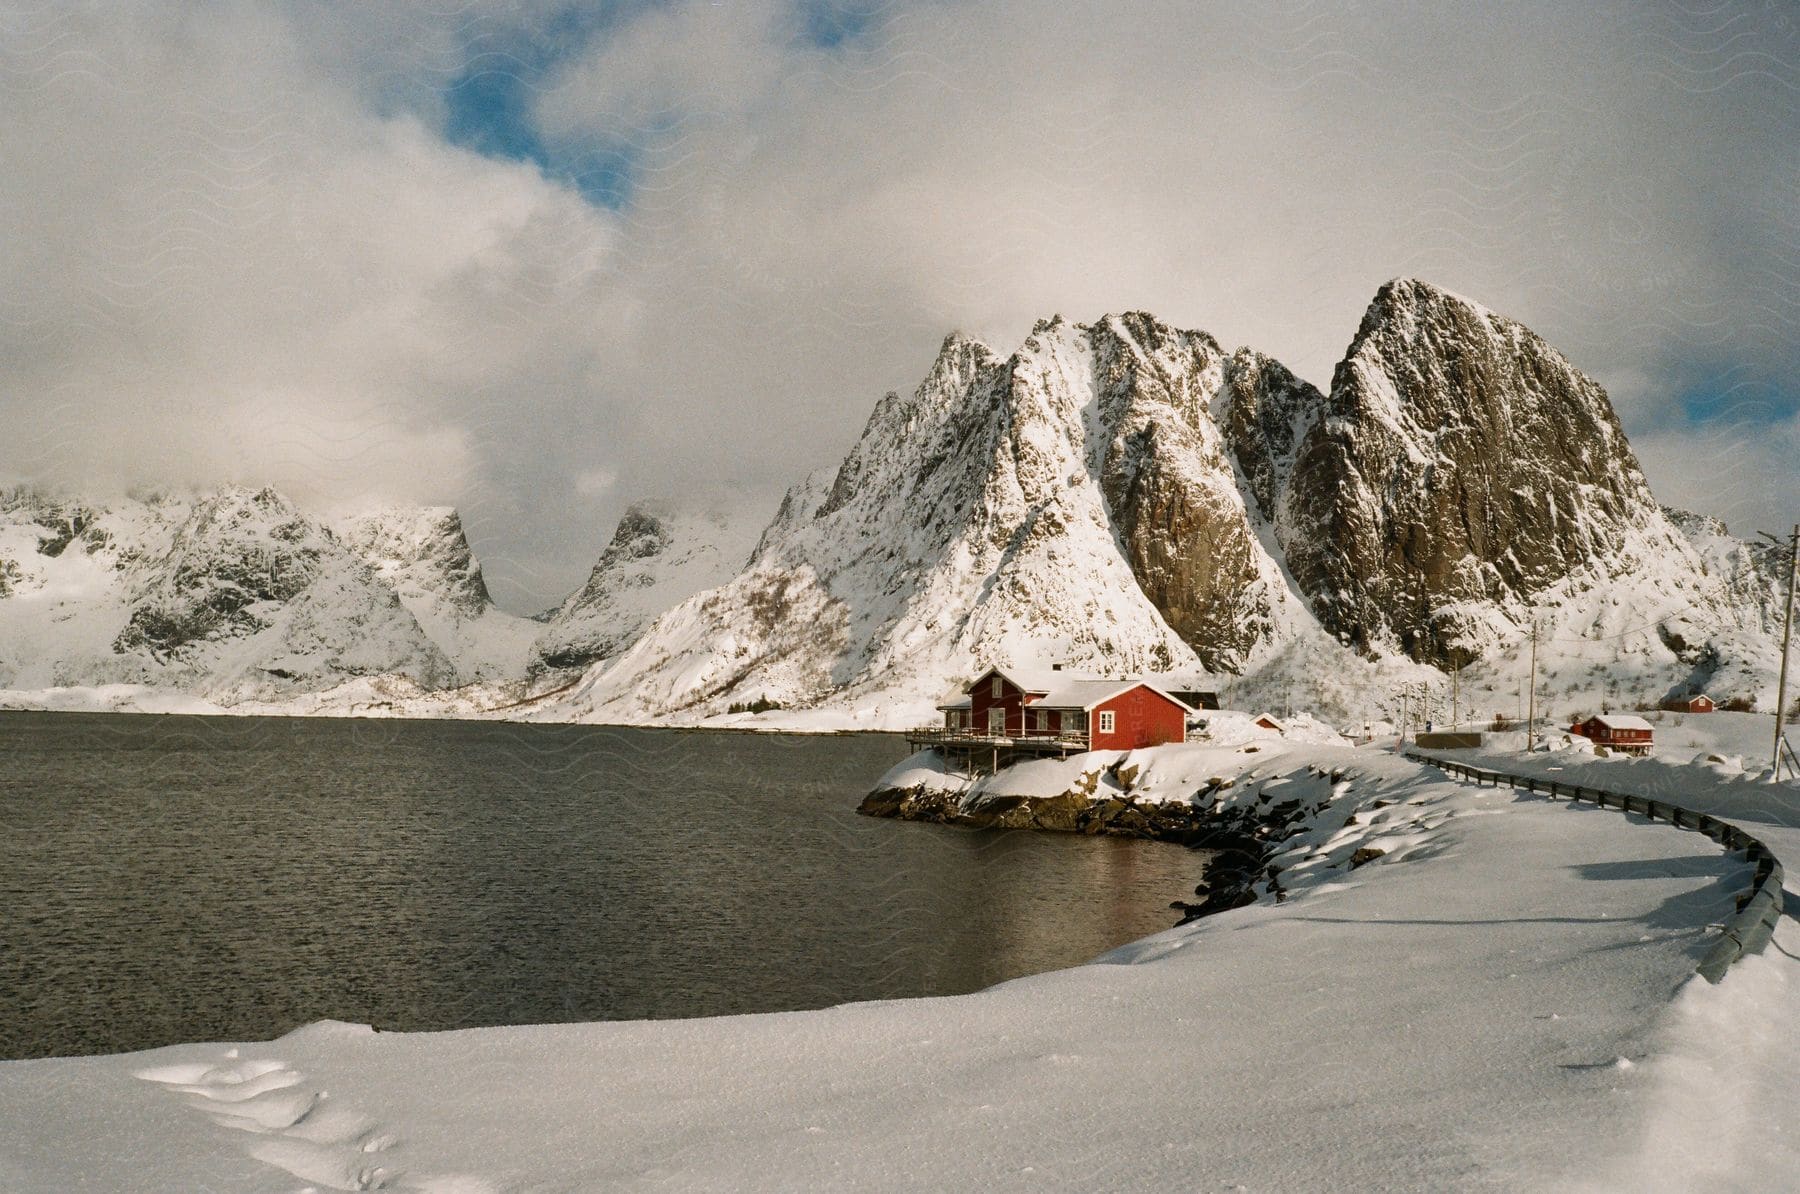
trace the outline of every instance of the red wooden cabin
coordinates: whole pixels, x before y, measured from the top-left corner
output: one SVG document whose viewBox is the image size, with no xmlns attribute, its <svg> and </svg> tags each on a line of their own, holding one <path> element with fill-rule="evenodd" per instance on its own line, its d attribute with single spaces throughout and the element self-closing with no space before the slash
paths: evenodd
<svg viewBox="0 0 1800 1194">
<path fill-rule="evenodd" d="M 1650 754 L 1653 748 L 1653 727 L 1642 718 L 1627 715 L 1603 714 L 1591 717 L 1570 727 L 1571 733 L 1587 737 L 1597 745 L 1604 746 L 1612 751 L 1629 754 Z"/>
<path fill-rule="evenodd" d="M 1716 706 L 1712 699 L 1704 694 L 1690 694 L 1666 700 L 1662 706 L 1663 710 L 1693 713 L 1710 713 L 1715 711 Z"/>
<path fill-rule="evenodd" d="M 1060 671 L 1038 672 L 1015 668 L 991 668 L 968 686 L 965 696 L 941 705 L 947 731 L 966 733 L 972 738 L 1051 742 L 1074 750 L 1125 749 L 1185 741 L 1186 719 L 1195 709 L 1147 681 L 1130 679 L 1100 679 Z"/>
</svg>

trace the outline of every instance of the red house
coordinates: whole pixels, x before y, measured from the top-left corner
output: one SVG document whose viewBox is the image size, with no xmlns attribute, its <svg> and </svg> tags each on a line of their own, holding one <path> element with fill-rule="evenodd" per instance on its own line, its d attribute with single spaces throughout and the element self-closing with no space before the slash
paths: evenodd
<svg viewBox="0 0 1800 1194">
<path fill-rule="evenodd" d="M 1704 694 L 1690 694 L 1665 700 L 1662 705 L 1663 710 L 1693 713 L 1710 713 L 1715 711 L 1715 704 L 1711 698 Z"/>
<path fill-rule="evenodd" d="M 1604 714 L 1591 717 L 1570 727 L 1571 733 L 1583 736 L 1613 752 L 1637 755 L 1649 755 L 1653 748 L 1653 728 L 1649 722 L 1636 716 L 1609 714 Z"/>
<path fill-rule="evenodd" d="M 939 706 L 944 715 L 944 731 L 974 743 L 1007 740 L 1014 745 L 1040 745 L 1063 751 L 1123 749 L 1185 741 L 1186 721 L 1193 707 L 1142 679 L 1100 679 L 1069 672 L 990 667 L 967 688 L 964 695 Z"/>
</svg>

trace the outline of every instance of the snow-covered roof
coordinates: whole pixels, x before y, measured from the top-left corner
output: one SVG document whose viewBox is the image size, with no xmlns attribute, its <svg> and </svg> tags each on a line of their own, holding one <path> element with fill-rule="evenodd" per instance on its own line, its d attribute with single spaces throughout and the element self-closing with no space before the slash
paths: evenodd
<svg viewBox="0 0 1800 1194">
<path fill-rule="evenodd" d="M 1090 673 L 1078 671 L 1038 666 L 1009 665 L 986 668 L 970 685 L 971 689 L 996 672 L 1020 690 L 1027 692 L 1047 693 L 1073 680 L 1088 680 L 1097 678 Z"/>
<path fill-rule="evenodd" d="M 1267 722 L 1277 730 L 1285 732 L 1286 727 L 1283 722 L 1272 715 L 1264 713 L 1254 715 L 1251 719 L 1253 723 L 1258 723 Z"/>
<path fill-rule="evenodd" d="M 935 706 L 940 710 L 946 710 L 971 707 L 972 703 L 971 697 L 965 694 L 961 695 L 954 693 L 949 693 Z"/>
<path fill-rule="evenodd" d="M 1591 719 L 1610 729 L 1625 729 L 1651 731 L 1653 727 L 1650 722 L 1643 718 L 1631 715 L 1601 714 Z"/>
<path fill-rule="evenodd" d="M 1140 679 L 1101 679 L 1081 678 L 1063 681 L 1040 699 L 1031 703 L 1031 708 L 1049 708 L 1089 710 L 1115 696 L 1140 686 L 1147 688 L 1188 712 L 1197 712 L 1193 708 L 1161 688 Z"/>
<path fill-rule="evenodd" d="M 1197 671 L 1189 672 L 1152 672 L 1142 673 L 1138 678 L 1161 690 L 1174 691 L 1215 691 L 1221 686 L 1218 678 L 1208 673 Z"/>
</svg>

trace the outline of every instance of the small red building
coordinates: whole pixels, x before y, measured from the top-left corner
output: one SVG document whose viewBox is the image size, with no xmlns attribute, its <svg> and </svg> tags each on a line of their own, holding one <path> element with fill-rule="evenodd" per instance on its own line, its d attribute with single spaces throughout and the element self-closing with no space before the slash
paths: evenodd
<svg viewBox="0 0 1800 1194">
<path fill-rule="evenodd" d="M 1704 693 L 1679 696 L 1664 701 L 1662 705 L 1663 710 L 1692 713 L 1710 713 L 1715 711 L 1715 702 Z"/>
<path fill-rule="evenodd" d="M 1653 726 L 1641 717 L 1602 713 L 1570 726 L 1571 733 L 1586 737 L 1596 744 L 1616 753 L 1647 755 L 1653 750 Z"/>
<path fill-rule="evenodd" d="M 998 667 L 989 669 L 968 686 L 964 696 L 940 704 L 946 731 L 980 740 L 1006 740 L 1025 745 L 1038 743 L 1066 750 L 1126 749 L 1185 741 L 1186 720 L 1194 708 L 1143 679 L 1099 679 L 1074 673 Z"/>
</svg>

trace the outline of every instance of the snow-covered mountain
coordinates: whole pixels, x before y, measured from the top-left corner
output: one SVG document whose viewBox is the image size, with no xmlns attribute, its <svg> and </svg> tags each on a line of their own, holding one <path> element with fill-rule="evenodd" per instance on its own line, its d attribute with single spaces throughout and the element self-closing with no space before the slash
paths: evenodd
<svg viewBox="0 0 1800 1194">
<path fill-rule="evenodd" d="M 1497 642 L 1512 638 L 1530 601 L 1572 575 L 1589 572 L 1597 583 L 1614 580 L 1653 560 L 1667 560 L 1675 573 L 1695 570 L 1682 538 L 1664 520 L 1603 390 L 1531 331 L 1470 301 L 1404 278 L 1381 287 L 1334 376 L 1331 394 L 1303 438 L 1278 506 L 1277 528 L 1289 565 L 1326 628 L 1352 646 L 1395 648 L 1428 664 L 1460 664 L 1482 656 Z"/>
<path fill-rule="evenodd" d="M 427 636 L 452 663 L 459 683 L 508 681 L 523 675 L 541 624 L 497 609 L 492 601 L 456 510 L 448 507 L 388 507 L 337 520 L 333 529 L 349 548 L 374 567 L 377 576 L 393 590 Z"/>
<path fill-rule="evenodd" d="M 397 682 L 405 692 L 434 691 L 480 681 L 509 681 L 521 675 L 540 625 L 494 608 L 454 510 L 390 508 L 328 523 L 301 511 L 273 489 L 232 488 L 213 493 L 143 496 L 103 502 L 68 500 L 20 488 L 0 495 L 0 689 L 20 690 L 124 684 L 172 689 L 222 705 L 274 702 L 324 692 L 358 678 Z"/>
<path fill-rule="evenodd" d="M 1657 507 L 1604 391 L 1524 326 L 1424 282 L 1401 278 L 1379 290 L 1326 394 L 1251 348 L 1227 354 L 1212 337 L 1132 313 L 1081 325 L 1046 320 L 1009 357 L 953 334 L 916 392 L 882 399 L 843 465 L 792 490 L 741 576 L 669 609 L 618 656 L 595 666 L 568 702 L 545 715 L 611 720 L 700 720 L 757 700 L 839 709 L 849 720 L 893 724 L 930 716 L 937 695 L 988 662 L 1058 660 L 1098 672 L 1203 668 L 1225 675 L 1241 701 L 1316 707 L 1334 718 L 1377 714 L 1407 685 L 1446 681 L 1441 668 L 1462 667 L 1472 703 L 1510 708 L 1532 624 L 1539 626 L 1549 693 L 1572 704 L 1641 702 L 1692 684 L 1755 695 L 1772 686 L 1768 575 L 1754 551 L 1719 532 L 1699 546 Z"/>
<path fill-rule="evenodd" d="M 602 719 L 698 717 L 762 699 L 792 706 L 831 702 L 883 722 L 925 716 L 944 689 L 984 662 L 1052 659 L 1095 670 L 1239 669 L 1275 644 L 1287 626 L 1310 619 L 1253 525 L 1213 410 L 1241 393 L 1265 394 L 1287 382 L 1285 371 L 1257 374 L 1207 336 L 1132 313 L 1085 326 L 1047 320 L 1008 358 L 958 334 L 950 336 L 916 392 L 883 398 L 842 466 L 791 490 L 744 572 L 728 584 L 690 598 L 659 618 L 628 651 L 592 672 L 563 712 Z"/>
<path fill-rule="evenodd" d="M 695 593 L 723 584 L 744 568 L 767 518 L 736 510 L 689 513 L 661 505 L 639 504 L 627 509 L 585 584 L 556 609 L 531 649 L 532 665 L 537 670 L 581 668 L 614 655 L 660 614 Z"/>
<path fill-rule="evenodd" d="M 900 726 L 933 717 L 937 698 L 986 664 L 1059 662 L 1088 672 L 1211 671 L 1235 705 L 1309 708 L 1336 720 L 1368 720 L 1391 710 L 1403 686 L 1442 693 L 1454 668 L 1464 711 L 1521 708 L 1533 627 L 1539 642 L 1540 701 L 1554 715 L 1647 702 L 1689 688 L 1766 704 L 1773 698 L 1784 561 L 1708 519 L 1658 507 L 1603 390 L 1523 325 L 1415 279 L 1382 286 L 1324 393 L 1264 354 L 1131 312 L 1082 325 L 1045 320 L 1008 356 L 953 333 L 914 392 L 883 397 L 842 463 L 790 489 L 772 522 L 641 505 L 626 512 L 586 583 L 542 623 L 495 610 L 454 510 L 384 509 L 324 524 L 267 490 L 84 504 L 17 490 L 0 496 L 0 689 L 132 682 L 269 708 L 336 709 L 362 698 L 387 711 L 690 724 L 776 703 L 775 721 Z"/>
</svg>

